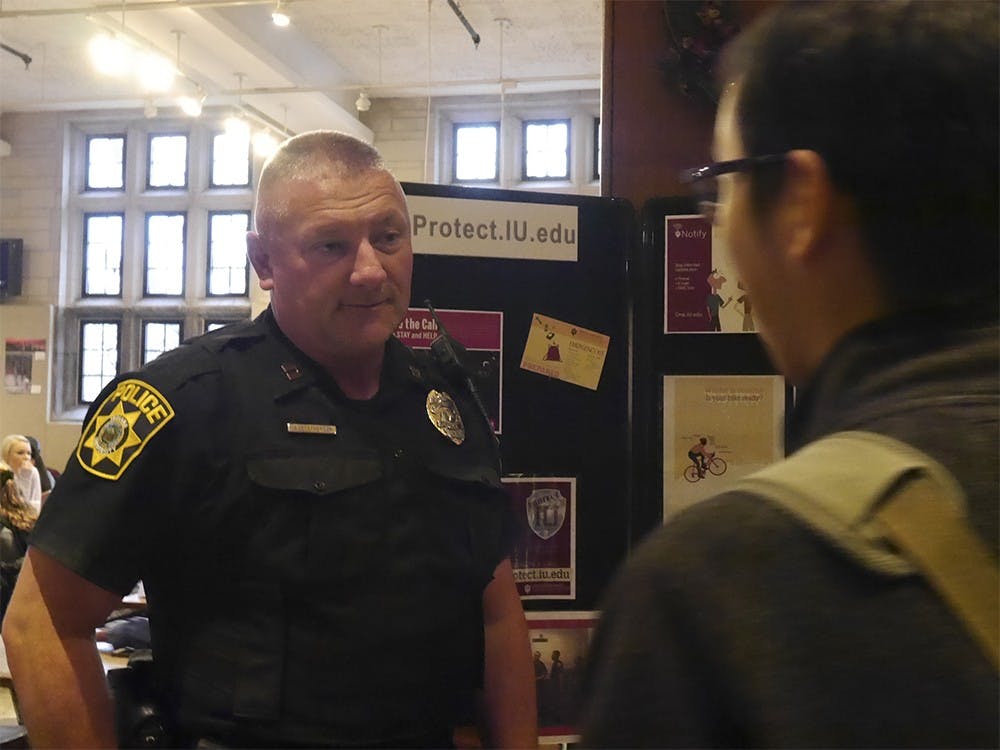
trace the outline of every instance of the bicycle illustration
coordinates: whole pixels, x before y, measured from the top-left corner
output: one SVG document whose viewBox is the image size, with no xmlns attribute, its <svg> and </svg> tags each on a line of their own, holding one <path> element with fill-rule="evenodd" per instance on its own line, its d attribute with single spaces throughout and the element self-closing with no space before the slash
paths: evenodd
<svg viewBox="0 0 1000 750">
<path fill-rule="evenodd" d="M 720 476 L 725 473 L 728 467 L 727 462 L 722 458 L 713 454 L 707 462 L 707 471 L 716 476 Z M 687 466 L 683 473 L 684 477 L 688 482 L 695 483 L 699 481 L 704 477 L 697 467 L 692 464 Z"/>
</svg>

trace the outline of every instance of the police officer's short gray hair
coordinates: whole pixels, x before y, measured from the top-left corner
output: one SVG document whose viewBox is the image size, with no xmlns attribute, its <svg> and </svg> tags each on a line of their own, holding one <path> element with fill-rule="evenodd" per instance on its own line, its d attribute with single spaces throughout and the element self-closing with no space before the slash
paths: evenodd
<svg viewBox="0 0 1000 750">
<path fill-rule="evenodd" d="M 283 142 L 264 164 L 258 183 L 255 210 L 255 223 L 259 230 L 262 217 L 280 216 L 283 210 L 279 196 L 272 191 L 274 187 L 287 181 L 308 180 L 327 172 L 342 175 L 359 174 L 370 171 L 385 171 L 386 167 L 381 154 L 371 145 L 349 134 L 331 130 L 316 130 L 299 134 Z"/>
</svg>

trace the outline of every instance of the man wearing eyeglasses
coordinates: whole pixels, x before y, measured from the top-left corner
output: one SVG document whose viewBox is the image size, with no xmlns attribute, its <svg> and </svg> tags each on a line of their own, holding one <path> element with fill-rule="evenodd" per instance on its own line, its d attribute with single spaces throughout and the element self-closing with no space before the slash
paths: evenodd
<svg viewBox="0 0 1000 750">
<path fill-rule="evenodd" d="M 996 655 L 996 587 L 984 589 L 986 636 L 975 630 L 904 547 L 896 547 L 886 511 L 915 479 L 872 490 L 870 479 L 883 472 L 881 447 L 889 442 L 932 474 L 956 485 L 971 545 L 942 542 L 949 554 L 980 546 L 994 576 L 998 551 L 998 151 L 998 22 L 995 2 L 844 2 L 782 3 L 743 34 L 727 52 L 724 90 L 717 116 L 713 164 L 690 172 L 689 178 L 719 187 L 708 205 L 754 307 L 754 321 L 776 366 L 798 389 L 785 460 L 744 483 L 675 515 L 636 551 L 607 594 L 587 670 L 581 718 L 587 747 L 995 747 L 1000 741 Z M 814 507 L 839 520 L 806 519 L 800 499 L 821 495 Z M 855 459 L 818 462 L 831 446 L 846 443 Z"/>
</svg>

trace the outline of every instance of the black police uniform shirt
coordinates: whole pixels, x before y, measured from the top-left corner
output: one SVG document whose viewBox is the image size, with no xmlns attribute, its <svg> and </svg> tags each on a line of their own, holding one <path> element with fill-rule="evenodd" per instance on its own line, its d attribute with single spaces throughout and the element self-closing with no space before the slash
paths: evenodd
<svg viewBox="0 0 1000 750">
<path fill-rule="evenodd" d="M 378 395 L 366 402 L 349 402 L 329 376 L 285 339 L 268 310 L 254 321 L 204 335 L 107 386 L 91 408 L 77 449 L 36 527 L 32 543 L 99 587 L 126 594 L 141 577 L 148 596 L 155 664 L 169 694 L 170 708 L 187 734 L 238 742 L 377 744 L 435 743 L 468 716 L 475 688 L 481 684 L 483 659 L 482 592 L 513 542 L 513 515 L 499 482 L 499 462 L 491 431 L 465 391 L 447 382 L 429 359 L 390 339 Z M 456 408 L 443 407 L 443 420 L 463 423 L 465 437 L 429 417 L 431 393 L 449 394 Z"/>
</svg>

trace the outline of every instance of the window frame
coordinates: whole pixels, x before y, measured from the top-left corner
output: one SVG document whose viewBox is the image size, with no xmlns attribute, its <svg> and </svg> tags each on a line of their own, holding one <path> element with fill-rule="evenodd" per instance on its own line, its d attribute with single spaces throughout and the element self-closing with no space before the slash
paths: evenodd
<svg viewBox="0 0 1000 750">
<path fill-rule="evenodd" d="M 207 172 L 208 178 L 207 185 L 210 190 L 239 190 L 252 188 L 254 171 L 254 157 L 251 138 L 247 137 L 248 164 L 247 177 L 246 182 L 239 184 L 219 184 L 214 182 L 215 177 L 213 166 L 215 161 L 214 157 L 215 137 L 222 135 L 227 135 L 225 128 L 213 128 L 208 139 L 208 159 Z"/>
<path fill-rule="evenodd" d="M 144 214 L 143 273 L 142 296 L 145 299 L 176 299 L 185 297 L 187 253 L 188 211 L 149 211 Z M 151 218 L 157 216 L 165 216 L 170 217 L 179 216 L 183 217 L 183 225 L 181 245 L 181 286 L 180 291 L 174 294 L 168 293 L 150 293 L 149 288 L 149 261 L 150 239 L 149 223 Z"/>
<path fill-rule="evenodd" d="M 122 299 L 124 284 L 122 276 L 122 270 L 124 263 L 125 248 L 126 218 L 124 211 L 98 211 L 96 212 L 83 212 L 83 222 L 81 256 L 82 263 L 81 268 L 81 276 L 80 297 L 88 299 Z M 104 294 L 88 293 L 87 288 L 87 263 L 89 224 L 90 218 L 104 218 L 118 215 L 122 221 L 121 244 L 121 254 L 119 260 L 119 289 L 117 294 Z"/>
<path fill-rule="evenodd" d="M 600 181 L 593 179 L 593 119 L 601 115 L 600 91 L 588 89 L 570 92 L 540 92 L 510 94 L 501 102 L 495 96 L 475 95 L 432 100 L 430 117 L 431 137 L 430 162 L 423 179 L 432 183 L 476 187 L 494 187 L 545 193 L 562 193 L 599 196 L 601 191 Z M 522 122 L 526 120 L 566 119 L 570 119 L 570 174 L 568 179 L 522 180 L 523 168 L 522 145 L 523 141 Z M 470 125 L 500 121 L 500 180 L 490 183 L 454 182 L 454 124 Z"/>
<path fill-rule="evenodd" d="M 227 111 L 206 109 L 198 121 L 182 116 L 166 116 L 148 120 L 129 110 L 106 111 L 69 116 L 63 119 L 66 173 L 63 183 L 61 263 L 64 270 L 58 286 L 51 364 L 51 419 L 81 421 L 91 405 L 82 401 L 82 375 L 81 330 L 84 323 L 114 323 L 118 324 L 118 374 L 140 368 L 143 354 L 143 321 L 183 321 L 181 341 L 203 333 L 206 320 L 230 322 L 249 319 L 252 313 L 252 271 L 249 267 L 245 295 L 207 296 L 208 218 L 209 211 L 253 211 L 253 190 L 263 159 L 252 154 L 250 185 L 209 187 L 212 137 L 221 130 L 221 122 Z M 90 214 L 124 214 L 121 296 L 84 295 L 84 216 Z M 185 213 L 183 291 L 179 296 L 146 295 L 147 213 Z M 187 189 L 147 189 L 150 135 L 188 134 Z M 90 137 L 120 136 L 125 133 L 125 188 L 120 190 L 86 190 L 88 145 Z"/>
<path fill-rule="evenodd" d="M 523 182 L 536 182 L 569 181 L 572 176 L 572 145 L 573 135 L 571 118 L 561 118 L 523 119 L 521 131 L 521 178 Z M 527 132 L 529 125 L 554 125 L 556 124 L 565 124 L 567 131 L 566 148 L 565 152 L 566 174 L 562 176 L 531 176 L 527 175 L 528 163 L 528 155 Z"/>
<path fill-rule="evenodd" d="M 127 188 L 127 167 L 129 144 L 127 131 L 125 132 L 107 132 L 87 134 L 83 153 L 83 188 L 85 192 L 97 194 L 106 193 L 125 192 Z M 89 185 L 90 169 L 90 142 L 97 139 L 111 139 L 114 138 L 122 138 L 122 163 L 121 167 L 122 187 L 94 187 Z"/>
<path fill-rule="evenodd" d="M 93 324 L 104 325 L 110 324 L 115 326 L 117 331 L 116 348 L 116 359 L 115 374 L 112 379 L 122 372 L 122 351 L 123 325 L 121 320 L 116 318 L 81 318 L 78 322 L 78 330 L 77 339 L 80 343 L 76 379 L 76 399 L 79 404 L 93 404 L 84 399 L 83 388 L 83 380 L 84 374 L 83 370 L 84 362 L 83 340 L 84 340 L 83 330 L 85 326 Z M 105 384 L 99 390 L 104 390 Z"/>
<path fill-rule="evenodd" d="M 601 126 L 601 116 L 593 117 L 592 156 L 592 161 L 591 180 L 599 183 L 601 176 L 601 164 L 602 148 L 601 139 L 602 135 Z"/>
<path fill-rule="evenodd" d="M 147 191 L 184 191 L 188 190 L 189 164 L 191 156 L 190 137 L 187 132 L 150 131 L 147 135 L 146 152 L 146 178 L 145 182 Z M 185 142 L 184 180 L 181 186 L 169 185 L 152 185 L 151 181 L 152 163 L 152 142 L 154 138 L 163 137 L 177 137 L 184 136 Z"/>
<path fill-rule="evenodd" d="M 496 184 L 500 181 L 501 169 L 501 146 L 502 130 L 500 120 L 486 121 L 457 122 L 453 123 L 451 145 L 451 184 L 462 185 L 491 185 Z M 476 128 L 479 127 L 493 127 L 496 133 L 495 164 L 495 176 L 491 178 L 465 179 L 459 179 L 457 175 L 458 169 L 458 130 L 466 128 Z"/>
<path fill-rule="evenodd" d="M 147 332 L 146 327 L 150 324 L 173 325 L 179 326 L 178 343 L 184 342 L 184 322 L 183 318 L 170 319 L 168 318 L 142 318 L 140 321 L 140 336 L 139 353 L 140 367 L 153 360 L 145 360 L 147 337 Z"/>
<path fill-rule="evenodd" d="M 247 215 L 247 232 L 253 229 L 253 218 L 252 211 L 248 209 L 225 209 L 223 210 L 209 210 L 206 221 L 207 233 L 206 262 L 205 295 L 210 299 L 248 296 L 250 292 L 250 259 L 246 257 L 244 268 L 244 285 L 245 291 L 241 293 L 212 293 L 211 288 L 212 258 L 212 240 L 213 218 L 220 215 Z"/>
</svg>

